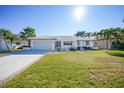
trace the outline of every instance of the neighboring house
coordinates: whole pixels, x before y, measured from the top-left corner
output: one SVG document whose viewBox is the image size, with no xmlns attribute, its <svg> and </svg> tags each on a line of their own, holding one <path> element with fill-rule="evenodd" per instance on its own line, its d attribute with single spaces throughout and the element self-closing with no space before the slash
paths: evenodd
<svg viewBox="0 0 124 93">
<path fill-rule="evenodd" d="M 7 49 L 4 39 L 1 39 L 0 37 L 0 50 L 6 50 Z"/>
<path fill-rule="evenodd" d="M 0 37 L 0 50 L 6 50 L 7 48 L 5 43 L 4 38 L 1 34 Z M 7 40 L 7 42 L 8 42 L 8 41 Z"/>
<path fill-rule="evenodd" d="M 14 43 L 16 48 L 24 46 L 28 46 L 28 41 L 26 40 L 17 40 L 13 42 L 13 45 Z"/>
<path fill-rule="evenodd" d="M 26 40 L 16 40 L 18 41 L 13 41 L 12 48 L 15 49 L 16 49 L 23 46 L 28 46 L 28 41 Z M 7 49 L 3 36 L 0 36 L 0 50 L 7 50 Z M 7 43 L 10 48 L 11 43 L 10 40 L 7 40 Z"/>
<path fill-rule="evenodd" d="M 108 49 L 111 49 L 112 47 L 112 42 L 116 41 L 114 40 L 110 40 L 106 41 L 105 39 L 97 39 L 96 42 L 96 46 L 100 49 L 107 49 L 107 46 L 108 46 Z M 107 45 L 107 44 L 108 44 L 108 45 Z"/>
<path fill-rule="evenodd" d="M 30 46 L 32 50 L 50 50 L 54 51 L 59 49 L 60 50 L 65 51 L 69 51 L 70 48 L 75 48 L 75 49 L 79 47 L 81 48 L 86 47 L 94 48 L 96 47 L 95 43 L 95 39 L 91 38 L 84 38 L 72 36 L 43 36 L 39 37 L 35 37 L 29 38 L 27 39 L 30 40 Z"/>
</svg>

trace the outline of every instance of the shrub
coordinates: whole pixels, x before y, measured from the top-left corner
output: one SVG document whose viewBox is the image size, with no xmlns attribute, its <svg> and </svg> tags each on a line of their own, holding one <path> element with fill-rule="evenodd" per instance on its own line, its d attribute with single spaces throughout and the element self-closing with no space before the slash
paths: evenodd
<svg viewBox="0 0 124 93">
<path fill-rule="evenodd" d="M 23 47 L 19 47 L 16 49 L 23 49 Z"/>
<path fill-rule="evenodd" d="M 72 47 L 68 50 L 72 51 L 76 51 L 76 49 Z"/>
<path fill-rule="evenodd" d="M 81 47 L 77 47 L 77 50 L 80 50 Z"/>
<path fill-rule="evenodd" d="M 112 42 L 112 49 L 124 49 L 124 40 L 117 40 L 116 42 Z"/>
</svg>

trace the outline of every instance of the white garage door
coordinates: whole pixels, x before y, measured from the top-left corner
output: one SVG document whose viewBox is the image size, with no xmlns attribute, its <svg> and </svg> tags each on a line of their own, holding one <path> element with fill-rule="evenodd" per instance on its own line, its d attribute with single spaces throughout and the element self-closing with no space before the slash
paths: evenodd
<svg viewBox="0 0 124 93">
<path fill-rule="evenodd" d="M 34 48 L 36 50 L 52 50 L 53 45 L 53 41 L 51 40 L 34 40 L 33 44 L 34 43 L 33 49 Z"/>
</svg>

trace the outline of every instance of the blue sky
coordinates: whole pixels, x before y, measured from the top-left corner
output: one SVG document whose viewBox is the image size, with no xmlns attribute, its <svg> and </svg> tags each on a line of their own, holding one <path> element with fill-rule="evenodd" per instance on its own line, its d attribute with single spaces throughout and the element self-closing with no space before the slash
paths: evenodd
<svg viewBox="0 0 124 93">
<path fill-rule="evenodd" d="M 46 6 L 42 5 L 40 6 L 0 6 L 0 28 L 5 28 L 9 29 L 13 32 L 17 34 L 25 27 L 30 26 L 36 29 L 36 32 L 37 36 L 50 35 L 72 35 L 76 33 L 76 31 L 83 30 L 90 32 L 98 31 L 105 28 L 114 27 L 124 27 L 124 23 L 122 23 L 122 19 L 124 18 L 124 6 L 83 6 L 85 11 L 85 15 L 82 18 L 80 22 L 78 22 L 75 18 L 73 13 L 76 6 Z"/>
</svg>

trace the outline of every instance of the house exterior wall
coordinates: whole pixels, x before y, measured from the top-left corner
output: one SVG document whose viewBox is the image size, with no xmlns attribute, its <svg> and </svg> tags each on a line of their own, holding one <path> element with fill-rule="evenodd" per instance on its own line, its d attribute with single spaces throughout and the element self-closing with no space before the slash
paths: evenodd
<svg viewBox="0 0 124 93">
<path fill-rule="evenodd" d="M 30 39 L 31 41 L 30 45 L 31 49 L 36 50 L 54 50 L 52 51 L 56 50 L 69 51 L 71 47 L 72 48 L 76 48 L 75 49 L 79 47 L 81 48 L 85 47 L 89 47 L 93 48 L 94 46 L 94 42 L 95 40 L 88 38 L 87 37 L 85 41 L 85 37 L 83 41 L 83 38 L 71 37 L 67 36 L 63 37 L 59 36 L 61 37 L 53 37 L 55 38 L 54 40 L 52 36 L 52 39 L 51 37 L 47 37 L 43 38 L 45 37 L 34 38 Z M 86 45 L 86 41 L 90 42 L 88 43 L 90 44 Z M 59 44 L 61 45 L 57 46 L 58 44 L 59 41 L 60 43 Z M 71 44 L 68 42 L 73 42 Z M 63 43 L 67 42 L 66 43 L 66 44 Z"/>
<path fill-rule="evenodd" d="M 76 46 L 83 47 L 94 47 L 94 41 L 92 40 L 81 40 L 79 41 L 79 45 Z M 86 45 L 86 41 L 89 41 L 89 45 Z"/>
<path fill-rule="evenodd" d="M 62 47 L 61 45 L 62 50 L 66 51 L 70 51 L 68 50 L 73 47 L 74 48 L 76 48 L 77 45 L 75 41 L 69 41 L 65 40 L 67 41 L 61 41 L 61 43 Z M 64 42 L 72 42 L 72 45 L 64 45 Z"/>
<path fill-rule="evenodd" d="M 28 41 L 26 40 L 20 40 L 22 41 L 16 40 L 18 41 L 14 41 L 13 44 L 15 45 L 15 49 L 16 48 L 24 46 L 28 46 Z M 16 44 L 19 43 L 21 44 Z"/>
<path fill-rule="evenodd" d="M 28 46 L 28 41 L 24 40 L 26 41 L 20 41 L 21 45 L 24 46 Z"/>
<path fill-rule="evenodd" d="M 61 41 L 61 46 L 62 50 L 68 51 L 70 48 L 85 47 L 92 47 L 90 48 L 95 47 L 94 45 L 94 41 L 92 40 L 89 41 L 89 45 L 86 45 L 86 41 L 85 40 L 81 40 L 80 39 L 79 44 L 78 46 L 78 41 L 76 40 L 77 41 L 72 41 L 72 45 L 64 45 L 64 42 L 66 41 Z"/>
</svg>

